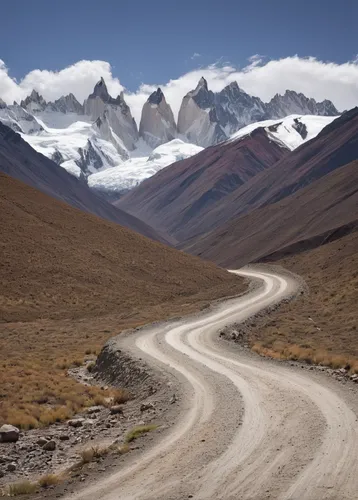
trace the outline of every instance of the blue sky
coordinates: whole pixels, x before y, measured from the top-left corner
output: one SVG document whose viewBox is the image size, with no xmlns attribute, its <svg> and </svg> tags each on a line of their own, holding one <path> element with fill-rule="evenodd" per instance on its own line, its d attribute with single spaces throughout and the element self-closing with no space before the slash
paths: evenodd
<svg viewBox="0 0 358 500">
<path fill-rule="evenodd" d="M 1 4 L 2 28 L 0 32 L 0 55 L 9 69 L 10 75 L 19 79 L 35 68 L 53 70 L 59 70 L 82 59 L 98 59 L 110 62 L 113 72 L 129 90 L 134 91 L 141 82 L 151 83 L 166 82 L 202 65 L 206 66 L 219 60 L 228 61 L 236 67 L 245 67 L 248 58 L 254 54 L 262 54 L 271 59 L 278 59 L 297 54 L 301 56 L 314 56 L 323 61 L 345 62 L 354 59 L 358 51 L 358 31 L 356 25 L 358 17 L 358 0 L 305 0 L 295 1 L 259 0 L 251 1 L 229 0 L 156 1 L 86 0 L 12 0 Z M 192 60 L 193 53 L 201 54 Z"/>
<path fill-rule="evenodd" d="M 283 94 L 286 89 L 295 90 L 317 100 L 330 99 L 340 111 L 358 106 L 358 0 L 244 0 L 192 0 L 172 1 L 68 0 L 11 0 L 1 3 L 2 26 L 0 32 L 0 97 L 8 103 L 21 100 L 35 88 L 47 100 L 53 100 L 72 92 L 81 103 L 89 94 L 101 76 L 105 78 L 110 93 L 115 96 L 122 90 L 135 118 L 139 120 L 142 107 L 149 95 L 160 85 L 176 116 L 184 95 L 195 87 L 201 76 L 207 78 L 210 89 L 217 92 L 232 81 L 236 81 L 248 93 L 259 97 L 267 102 L 277 93 Z"/>
</svg>

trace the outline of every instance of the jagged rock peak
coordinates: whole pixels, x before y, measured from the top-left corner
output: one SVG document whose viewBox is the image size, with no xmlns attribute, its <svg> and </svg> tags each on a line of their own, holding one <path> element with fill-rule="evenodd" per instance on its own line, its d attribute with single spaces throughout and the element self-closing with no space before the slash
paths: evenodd
<svg viewBox="0 0 358 500">
<path fill-rule="evenodd" d="M 89 95 L 89 98 L 93 98 L 100 97 L 104 102 L 108 102 L 111 98 L 108 92 L 108 90 L 105 82 L 102 76 L 101 78 L 95 85 L 93 93 Z"/>
<path fill-rule="evenodd" d="M 176 136 L 177 130 L 173 114 L 170 106 L 166 101 L 162 90 L 159 88 L 150 95 L 143 107 L 142 112 L 139 131 L 140 136 L 152 147 L 155 148 L 161 144 L 173 140 Z"/>
<path fill-rule="evenodd" d="M 204 77 L 201 77 L 198 83 L 197 88 L 197 89 L 200 88 L 204 87 L 207 91 L 208 90 L 208 86 L 207 81 Z"/>
<path fill-rule="evenodd" d="M 46 102 L 44 98 L 34 89 L 33 89 L 30 95 L 25 98 L 25 99 L 21 101 L 20 105 L 23 107 L 27 107 L 30 103 L 34 103 L 38 104 L 43 107 L 47 106 L 46 105 Z"/>
<path fill-rule="evenodd" d="M 164 97 L 164 95 L 161 89 L 162 88 L 159 88 L 151 94 L 148 99 L 148 102 L 151 104 L 159 105 L 163 99 Z"/>
<path fill-rule="evenodd" d="M 65 96 L 62 96 L 54 102 L 53 106 L 55 111 L 56 110 L 64 113 L 71 112 L 81 114 L 83 113 L 83 107 L 72 93 L 69 94 Z"/>
<path fill-rule="evenodd" d="M 7 104 L 0 98 L 0 109 L 2 109 L 7 108 Z"/>
</svg>

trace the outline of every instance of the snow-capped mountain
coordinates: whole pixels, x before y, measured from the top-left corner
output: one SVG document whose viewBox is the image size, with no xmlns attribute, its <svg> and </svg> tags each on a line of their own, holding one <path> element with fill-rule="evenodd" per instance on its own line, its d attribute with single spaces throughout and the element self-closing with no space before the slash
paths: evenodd
<svg viewBox="0 0 358 500">
<path fill-rule="evenodd" d="M 125 102 L 123 92 L 115 99 L 110 96 L 103 78 L 96 84 L 93 92 L 84 103 L 84 113 L 89 116 L 95 123 L 100 117 L 100 124 L 97 124 L 97 127 L 100 131 L 102 123 L 106 123 L 104 130 L 105 138 L 108 140 L 109 135 L 115 138 L 112 142 L 116 148 L 119 141 L 121 145 L 119 149 L 123 150 L 123 147 L 130 151 L 135 149 L 135 144 L 139 137 L 136 123 L 132 115 L 129 107 Z M 107 126 L 111 129 L 111 134 L 108 134 Z"/>
<path fill-rule="evenodd" d="M 188 158 L 200 152 L 203 148 L 195 145 L 186 143 L 179 139 L 175 139 L 154 149 L 152 153 L 147 157 L 132 158 L 121 164 L 115 167 L 93 174 L 88 177 L 88 185 L 95 190 L 118 199 L 120 194 L 133 188 L 149 177 L 150 177 L 165 167 L 180 160 Z"/>
<path fill-rule="evenodd" d="M 32 134 L 42 132 L 43 128 L 33 115 L 28 112 L 22 107 L 16 103 L 12 105 L 7 106 L 5 102 L 0 99 L 0 121 L 11 128 L 16 132 L 27 134 Z"/>
<path fill-rule="evenodd" d="M 269 103 L 265 103 L 259 98 L 248 94 L 238 86 L 237 82 L 232 82 L 217 94 L 208 90 L 206 79 L 202 78 L 195 90 L 188 93 L 183 99 L 178 118 L 178 128 L 179 132 L 186 135 L 191 142 L 205 147 L 225 140 L 241 128 L 251 123 L 264 120 L 281 118 L 293 114 L 304 114 L 328 116 L 337 116 L 339 113 L 331 101 L 317 102 L 293 91 L 286 91 L 284 95 L 276 95 Z"/>
<path fill-rule="evenodd" d="M 177 135 L 176 125 L 171 107 L 167 103 L 162 90 L 159 88 L 150 95 L 143 107 L 142 112 L 139 130 L 139 134 L 145 141 L 149 145 L 154 148 L 158 146 L 174 139 Z"/>
<path fill-rule="evenodd" d="M 283 96 L 277 95 L 268 103 L 264 103 L 260 98 L 248 95 L 235 81 L 217 93 L 211 92 L 205 79 L 201 78 L 196 88 L 184 96 L 176 125 L 172 110 L 160 88 L 151 94 L 143 107 L 139 130 L 122 93 L 115 98 L 110 95 L 102 77 L 82 105 L 72 93 L 61 97 L 53 102 L 48 102 L 35 90 L 19 104 L 15 103 L 8 105 L 0 99 L 0 120 L 22 136 L 32 147 L 50 158 L 74 175 L 88 181 L 93 188 L 117 194 L 129 189 L 169 164 L 197 153 L 202 148 L 227 140 L 233 134 L 246 134 L 259 126 L 266 127 L 273 140 L 280 141 L 292 149 L 317 134 L 338 112 L 330 101 L 317 102 L 293 91 L 287 91 Z"/>
<path fill-rule="evenodd" d="M 251 124 L 241 129 L 230 137 L 229 141 L 234 141 L 240 138 L 243 138 L 252 133 L 256 129 L 261 127 L 264 128 L 267 134 L 271 139 L 279 144 L 284 146 L 291 150 L 295 149 L 305 142 L 306 142 L 317 136 L 323 128 L 330 124 L 336 118 L 332 116 L 298 115 L 290 115 L 283 119 L 273 120 L 267 120 Z"/>
<path fill-rule="evenodd" d="M 337 110 L 331 101 L 327 100 L 317 103 L 313 98 L 308 98 L 301 93 L 297 93 L 293 91 L 287 90 L 284 95 L 276 94 L 267 105 L 267 112 L 270 118 L 280 118 L 292 114 L 303 114 L 327 116 L 335 116 L 339 114 Z"/>
</svg>

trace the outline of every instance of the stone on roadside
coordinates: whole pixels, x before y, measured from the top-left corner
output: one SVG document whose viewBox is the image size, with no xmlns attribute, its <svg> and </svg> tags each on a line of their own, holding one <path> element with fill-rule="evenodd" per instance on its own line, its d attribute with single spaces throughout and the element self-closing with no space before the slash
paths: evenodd
<svg viewBox="0 0 358 500">
<path fill-rule="evenodd" d="M 115 405 L 110 408 L 110 412 L 112 415 L 115 414 L 123 414 L 123 410 L 120 405 Z"/>
<path fill-rule="evenodd" d="M 43 446 L 49 441 L 46 438 L 42 437 L 41 437 L 37 440 L 37 444 L 42 447 Z"/>
<path fill-rule="evenodd" d="M 142 412 L 150 410 L 154 410 L 155 408 L 154 404 L 150 402 L 148 403 L 142 403 L 140 407 L 140 411 Z"/>
<path fill-rule="evenodd" d="M 93 406 L 88 408 L 87 411 L 88 414 L 92 414 L 99 413 L 103 408 L 104 407 L 97 405 L 99 406 Z"/>
<path fill-rule="evenodd" d="M 18 428 L 11 425 L 6 424 L 0 427 L 0 442 L 5 443 L 17 442 L 19 438 L 20 432 Z"/>
<path fill-rule="evenodd" d="M 59 437 L 60 440 L 63 441 L 68 441 L 70 438 L 71 437 L 67 434 L 61 434 Z"/>
<path fill-rule="evenodd" d="M 47 442 L 46 443 L 42 448 L 43 450 L 48 451 L 54 451 L 56 448 L 56 442 L 53 440 Z"/>
<path fill-rule="evenodd" d="M 68 425 L 75 428 L 82 427 L 83 425 L 84 420 L 83 418 L 79 418 L 77 419 L 72 419 L 68 421 Z"/>
</svg>

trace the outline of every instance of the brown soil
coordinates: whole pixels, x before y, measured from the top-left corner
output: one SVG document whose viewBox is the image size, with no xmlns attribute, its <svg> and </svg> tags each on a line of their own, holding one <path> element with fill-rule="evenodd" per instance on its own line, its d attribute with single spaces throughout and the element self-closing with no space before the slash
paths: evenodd
<svg viewBox="0 0 358 500">
<path fill-rule="evenodd" d="M 93 192 L 82 179 L 77 179 L 63 168 L 48 158 L 34 150 L 19 134 L 0 122 L 0 171 L 29 185 L 53 197 L 65 202 L 74 207 L 96 215 L 136 231 L 157 241 L 168 242 L 167 238 L 155 231 L 151 227 L 127 213 L 118 209 Z"/>
<path fill-rule="evenodd" d="M 276 262 L 302 276 L 309 286 L 309 293 L 287 304 L 283 304 L 263 322 L 259 320 L 250 333 L 251 344 L 257 352 L 278 357 L 304 360 L 310 362 L 325 364 L 334 367 L 350 367 L 350 370 L 358 372 L 358 233 L 354 232 L 338 240 L 315 249 L 303 252 Z"/>
<path fill-rule="evenodd" d="M 211 264 L 145 238 L 122 227 L 75 209 L 1 173 L 0 177 L 1 243 L 0 277 L 2 285 L 0 299 L 0 402 L 0 424 L 5 421 L 24 426 L 34 426 L 67 417 L 83 405 L 93 403 L 93 399 L 102 395 L 87 390 L 65 375 L 68 365 L 81 363 L 85 354 L 99 349 L 103 342 L 123 329 L 174 315 L 188 313 L 206 306 L 210 300 L 239 293 L 245 288 L 244 282 Z"/>
</svg>

